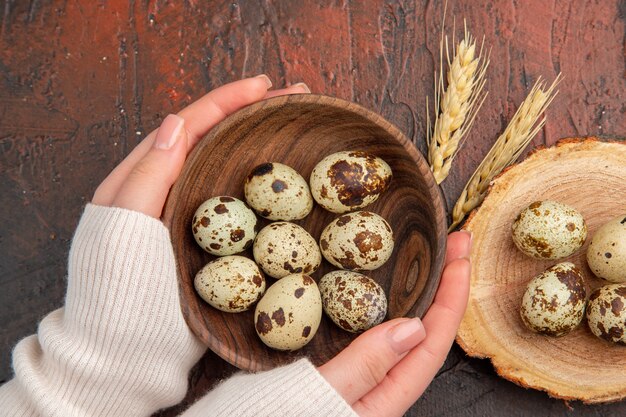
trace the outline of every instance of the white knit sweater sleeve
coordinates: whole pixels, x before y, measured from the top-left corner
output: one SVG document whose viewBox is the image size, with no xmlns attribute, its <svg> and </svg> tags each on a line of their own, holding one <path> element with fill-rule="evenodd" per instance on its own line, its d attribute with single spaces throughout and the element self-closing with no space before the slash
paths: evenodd
<svg viewBox="0 0 626 417">
<path fill-rule="evenodd" d="M 21 340 L 13 351 L 14 379 L 0 387 L 0 416 L 148 416 L 160 409 L 179 403 L 186 393 L 189 369 L 201 358 L 205 348 L 191 333 L 180 310 L 175 261 L 168 231 L 159 220 L 129 210 L 88 205 L 79 224 L 70 250 L 67 293 L 64 307 L 52 312 L 41 321 L 37 334 Z M 301 404 L 322 407 L 297 414 L 354 415 L 350 407 L 326 382 L 308 361 L 304 360 L 282 368 L 254 375 L 237 375 L 219 386 L 186 412 L 185 416 L 242 415 L 291 415 Z M 299 387 L 287 391 L 281 385 Z"/>
</svg>

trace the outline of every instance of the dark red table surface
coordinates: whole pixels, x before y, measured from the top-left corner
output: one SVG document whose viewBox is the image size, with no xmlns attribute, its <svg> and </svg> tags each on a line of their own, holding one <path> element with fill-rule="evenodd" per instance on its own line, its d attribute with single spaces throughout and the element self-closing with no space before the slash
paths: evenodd
<svg viewBox="0 0 626 417">
<path fill-rule="evenodd" d="M 66 260 L 70 241 L 82 209 L 101 180 L 166 114 L 176 111 L 219 84 L 264 72 L 279 86 L 304 80 L 313 91 L 355 101 L 391 120 L 424 151 L 426 97 L 433 95 L 433 70 L 438 58 L 438 44 L 443 8 L 441 2 L 364 0 L 289 0 L 191 1 L 175 6 L 162 1 L 96 1 L 85 2 L 0 0 L 0 220 L 0 381 L 11 378 L 10 351 L 19 339 L 34 332 L 41 316 L 62 305 L 66 282 Z M 547 113 L 547 124 L 535 139 L 533 145 L 550 145 L 561 137 L 595 135 L 618 138 L 626 135 L 626 1 L 619 0 L 450 1 L 448 17 L 456 16 L 457 29 L 465 17 L 471 31 L 491 48 L 491 64 L 487 73 L 489 96 L 448 179 L 441 185 L 451 207 L 467 180 L 539 75 L 550 81 L 561 71 L 565 77 L 559 94 Z M 590 406 L 550 399 L 543 393 L 519 387 L 496 376 L 488 361 L 468 359 L 456 345 L 430 388 L 407 414 L 413 416 L 626 416 L 626 403 Z M 231 374 L 234 369 L 209 352 L 192 372 L 188 402 L 202 393 L 218 378 Z M 163 416 L 176 415 L 177 409 L 162 412 Z"/>
</svg>

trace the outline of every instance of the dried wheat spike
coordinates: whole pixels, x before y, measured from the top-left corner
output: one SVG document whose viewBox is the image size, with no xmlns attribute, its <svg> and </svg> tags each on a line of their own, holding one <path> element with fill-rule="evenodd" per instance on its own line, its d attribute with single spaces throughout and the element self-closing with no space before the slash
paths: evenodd
<svg viewBox="0 0 626 417">
<path fill-rule="evenodd" d="M 442 34 L 440 45 L 440 70 L 439 75 L 435 74 L 435 106 L 437 106 L 433 131 L 430 130 L 430 120 L 428 115 L 427 127 L 428 159 L 438 185 L 448 176 L 453 161 L 459 150 L 463 138 L 472 126 L 476 115 L 487 95 L 483 91 L 485 83 L 485 73 L 489 63 L 489 57 L 485 55 L 483 50 L 484 38 L 477 56 L 476 54 L 476 40 L 468 31 L 465 25 L 464 38 L 452 49 L 452 60 L 448 44 L 448 38 Z M 447 83 L 444 89 L 443 70 L 444 44 L 446 51 L 445 55 L 448 66 Z"/>
<path fill-rule="evenodd" d="M 481 204 L 487 192 L 491 181 L 507 167 L 515 162 L 533 138 L 545 124 L 545 116 L 539 119 L 558 92 L 555 88 L 561 80 L 560 73 L 548 89 L 544 91 L 545 83 L 539 78 L 525 100 L 521 104 L 503 133 L 499 137 L 465 186 L 453 209 L 452 217 L 453 222 L 448 230 L 453 231 L 462 222 L 466 215 Z"/>
</svg>

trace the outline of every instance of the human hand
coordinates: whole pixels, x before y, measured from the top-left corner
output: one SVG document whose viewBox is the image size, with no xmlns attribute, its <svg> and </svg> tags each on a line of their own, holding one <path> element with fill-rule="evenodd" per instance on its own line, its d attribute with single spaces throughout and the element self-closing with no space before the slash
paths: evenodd
<svg viewBox="0 0 626 417">
<path fill-rule="evenodd" d="M 358 337 L 346 348 L 327 363 L 318 368 L 321 374 L 352 407 L 360 416 L 402 416 L 406 411 L 424 392 L 443 364 L 454 339 L 467 304 L 469 289 L 471 235 L 465 232 L 449 234 L 446 257 L 446 264 L 434 302 L 421 322 L 419 318 L 401 318 L 388 321 L 369 330 Z"/>
<path fill-rule="evenodd" d="M 178 177 L 188 153 L 208 131 L 230 114 L 246 106 L 262 99 L 281 95 L 309 93 L 308 87 L 303 82 L 283 89 L 268 91 L 272 84 L 267 76 L 260 75 L 256 77 L 241 80 L 222 86 L 210 92 L 175 115 L 171 114 L 166 117 L 159 128 L 149 134 L 107 177 L 96 190 L 92 202 L 98 205 L 124 208 L 140 212 L 160 219 L 167 196 L 172 185 Z"/>
</svg>

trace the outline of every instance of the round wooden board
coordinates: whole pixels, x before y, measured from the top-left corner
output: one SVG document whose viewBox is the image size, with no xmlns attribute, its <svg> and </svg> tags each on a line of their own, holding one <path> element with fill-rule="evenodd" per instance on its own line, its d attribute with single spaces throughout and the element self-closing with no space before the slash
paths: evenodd
<svg viewBox="0 0 626 417">
<path fill-rule="evenodd" d="M 492 184 L 488 195 L 481 207 L 474 212 L 463 228 L 473 233 L 471 288 L 469 304 L 456 340 L 470 356 L 490 358 L 499 375 L 522 386 L 543 390 L 553 397 L 580 400 L 589 403 L 617 401 L 626 397 L 626 347 L 608 343 L 595 337 L 589 330 L 585 321 L 573 332 L 561 338 L 553 338 L 533 333 L 526 329 L 519 316 L 521 298 L 530 279 L 559 261 L 540 261 L 529 258 L 515 247 L 511 237 L 511 225 L 518 213 L 533 201 L 549 199 L 569 204 L 581 212 L 589 226 L 589 236 L 583 248 L 565 260 L 573 262 L 583 270 L 589 290 L 608 283 L 593 276 L 586 263 L 585 254 L 591 236 L 605 222 L 626 212 L 626 144 L 622 142 L 602 142 L 594 138 L 563 140 L 553 147 L 536 151 L 525 160 L 501 174 Z"/>
</svg>

